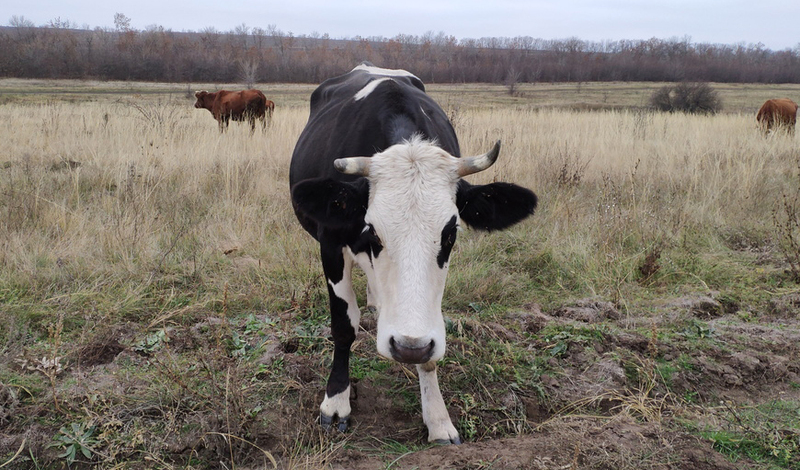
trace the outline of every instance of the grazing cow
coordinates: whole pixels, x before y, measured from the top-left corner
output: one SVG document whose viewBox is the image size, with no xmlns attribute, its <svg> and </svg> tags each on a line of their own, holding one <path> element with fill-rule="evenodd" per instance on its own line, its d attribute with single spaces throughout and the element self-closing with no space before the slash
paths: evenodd
<svg viewBox="0 0 800 470">
<path fill-rule="evenodd" d="M 230 120 L 239 121 L 246 121 L 250 123 L 251 133 L 255 131 L 255 119 L 260 119 L 262 123 L 262 129 L 266 129 L 266 119 L 271 119 L 274 108 L 274 103 L 266 98 L 261 91 L 254 89 L 240 91 L 229 91 L 223 90 L 216 92 L 198 91 L 194 94 L 197 99 L 195 107 L 209 110 L 217 121 L 221 132 L 227 129 Z"/>
<path fill-rule="evenodd" d="M 793 133 L 796 122 L 798 106 L 795 102 L 787 98 L 771 99 L 766 101 L 759 110 L 756 118 L 763 132 L 766 134 L 773 128 L 778 129 L 784 127 L 789 133 Z"/>
<path fill-rule="evenodd" d="M 458 140 L 445 112 L 426 94 L 423 83 L 408 71 L 380 69 L 364 62 L 348 73 L 325 81 L 311 95 L 309 119 L 296 144 L 290 166 L 291 199 L 299 223 L 320 243 L 321 259 L 329 294 L 332 336 L 334 344 L 332 368 L 320 410 L 320 422 L 327 430 L 334 426 L 343 432 L 348 427 L 351 410 L 350 402 L 349 357 L 361 316 L 352 285 L 351 270 L 357 264 L 367 275 L 367 304 L 377 310 L 377 348 L 379 355 L 403 363 L 416 364 L 420 384 L 423 419 L 428 429 L 428 440 L 440 443 L 460 443 L 459 435 L 452 423 L 439 388 L 436 363 L 445 355 L 445 326 L 441 306 L 450 253 L 462 223 L 483 231 L 502 230 L 533 214 L 538 200 L 534 192 L 510 183 L 499 182 L 474 186 L 461 178 L 492 166 L 499 153 L 499 142 L 485 155 L 461 158 Z"/>
</svg>

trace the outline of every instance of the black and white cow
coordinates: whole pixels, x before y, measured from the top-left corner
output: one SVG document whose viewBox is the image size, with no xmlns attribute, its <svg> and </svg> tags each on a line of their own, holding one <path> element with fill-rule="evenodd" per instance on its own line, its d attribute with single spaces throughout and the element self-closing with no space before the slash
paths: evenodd
<svg viewBox="0 0 800 470">
<path fill-rule="evenodd" d="M 416 364 L 420 382 L 423 419 L 428 428 L 430 442 L 460 443 L 459 435 L 451 421 L 439 388 L 435 364 L 445 353 L 445 326 L 441 306 L 450 255 L 461 223 L 487 232 L 506 228 L 533 214 L 538 199 L 529 189 L 501 182 L 475 186 L 460 178 L 490 168 L 499 154 L 499 141 L 488 154 L 461 159 L 456 133 L 443 110 L 426 94 L 423 83 L 408 71 L 380 69 L 365 62 L 346 74 L 325 81 L 311 95 L 309 120 L 294 149 L 290 169 L 291 196 L 295 212 L 302 226 L 320 243 L 321 257 L 329 293 L 334 350 L 332 367 L 320 413 L 321 425 L 346 430 L 351 412 L 350 402 L 349 353 L 361 318 L 351 280 L 351 270 L 356 264 L 367 273 L 367 303 L 377 309 L 377 347 L 379 355 L 405 363 Z"/>
</svg>

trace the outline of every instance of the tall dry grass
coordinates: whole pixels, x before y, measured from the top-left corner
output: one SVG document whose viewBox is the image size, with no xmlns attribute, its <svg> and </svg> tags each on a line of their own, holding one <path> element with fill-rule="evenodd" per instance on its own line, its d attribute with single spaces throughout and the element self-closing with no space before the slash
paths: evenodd
<svg viewBox="0 0 800 470">
<path fill-rule="evenodd" d="M 515 181 L 535 189 L 541 198 L 538 213 L 517 232 L 522 237 L 512 243 L 524 246 L 524 253 L 509 258 L 503 268 L 533 262 L 527 273 L 534 283 L 542 281 L 534 271 L 559 278 L 547 290 L 563 301 L 564 294 L 599 295 L 620 301 L 620 296 L 639 295 L 642 276 L 639 269 L 649 254 L 655 254 L 661 268 L 658 284 L 704 290 L 726 284 L 737 274 L 710 258 L 729 257 L 730 248 L 762 249 L 775 243 L 773 214 L 784 196 L 798 191 L 797 167 L 800 156 L 796 137 L 784 135 L 759 136 L 751 115 L 735 114 L 699 116 L 631 111 L 580 112 L 560 110 L 495 110 L 466 113 L 456 119 L 464 153 L 477 153 L 498 137 L 505 143 L 497 166 L 475 178 L 479 181 L 498 179 Z M 718 273 L 703 263 L 720 265 Z"/>
<path fill-rule="evenodd" d="M 300 229 L 290 208 L 287 177 L 290 153 L 307 117 L 306 107 L 280 107 L 269 129 L 250 135 L 246 126 L 233 124 L 228 132 L 220 135 L 211 116 L 185 99 L 2 105 L 0 139 L 5 142 L 0 173 L 0 278 L 3 284 L 44 299 L 81 292 L 108 298 L 111 309 L 153 310 L 139 299 L 153 282 L 197 282 L 218 294 L 223 283 L 255 302 L 285 304 L 300 295 L 318 272 L 315 244 Z M 506 276 L 523 297 L 538 274 L 542 253 L 566 270 L 583 273 L 584 279 L 572 279 L 579 290 L 602 293 L 634 279 L 633 265 L 651 249 L 686 244 L 687 234 L 702 232 L 718 234 L 771 232 L 771 215 L 782 195 L 797 189 L 797 137 L 776 135 L 765 138 L 758 134 L 751 115 L 692 116 L 631 111 L 582 112 L 559 110 L 489 109 L 449 109 L 466 155 L 486 151 L 497 138 L 504 142 L 498 165 L 471 179 L 476 182 L 508 180 L 533 188 L 542 200 L 537 215 L 514 230 L 501 236 L 464 233 L 452 267 L 457 273 L 449 294 L 473 293 L 480 274 Z M 520 273 L 506 268 L 525 263 L 527 281 L 512 280 Z M 495 263 L 499 254 L 513 252 L 512 256 Z"/>
<path fill-rule="evenodd" d="M 188 101 L 142 103 L 128 102 L 100 105 L 92 103 L 1 107 L 2 121 L 14 124 L 3 128 L 5 145 L 0 181 L 2 194 L 0 232 L 0 269 L 4 285 L 40 291 L 39 296 L 68 295 L 78 289 L 105 291 L 110 283 L 126 289 L 144 289 L 148 283 L 165 275 L 189 276 L 208 271 L 212 279 L 229 253 L 263 266 L 290 265 L 304 258 L 297 250 L 308 251 L 295 224 L 288 197 L 288 163 L 295 139 L 303 125 L 303 109 L 280 109 L 268 130 L 251 136 L 245 126 L 233 126 L 222 135 L 208 112 L 193 109 Z"/>
</svg>

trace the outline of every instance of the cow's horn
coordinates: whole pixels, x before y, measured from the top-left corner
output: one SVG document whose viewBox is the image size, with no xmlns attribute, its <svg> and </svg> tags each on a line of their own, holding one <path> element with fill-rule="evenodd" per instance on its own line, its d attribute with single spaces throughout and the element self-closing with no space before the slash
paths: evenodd
<svg viewBox="0 0 800 470">
<path fill-rule="evenodd" d="M 370 157 L 349 157 L 347 158 L 342 158 L 334 160 L 334 167 L 341 173 L 354 175 L 369 176 L 370 164 Z"/>
<path fill-rule="evenodd" d="M 462 177 L 482 171 L 487 169 L 494 164 L 498 157 L 501 143 L 498 140 L 490 151 L 482 155 L 462 158 L 459 163 L 458 171 L 458 175 Z"/>
</svg>

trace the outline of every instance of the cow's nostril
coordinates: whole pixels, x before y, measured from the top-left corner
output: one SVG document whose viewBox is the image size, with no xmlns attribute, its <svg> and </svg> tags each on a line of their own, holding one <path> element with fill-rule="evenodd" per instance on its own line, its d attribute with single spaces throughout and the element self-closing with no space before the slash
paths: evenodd
<svg viewBox="0 0 800 470">
<path fill-rule="evenodd" d="M 394 337 L 390 337 L 389 343 L 390 345 L 390 352 L 393 358 L 394 359 L 399 362 L 413 364 L 419 364 L 428 362 L 433 354 L 435 344 L 434 340 L 430 340 L 430 342 L 421 347 L 417 347 L 409 345 L 405 345 L 400 342 L 396 341 Z"/>
</svg>

